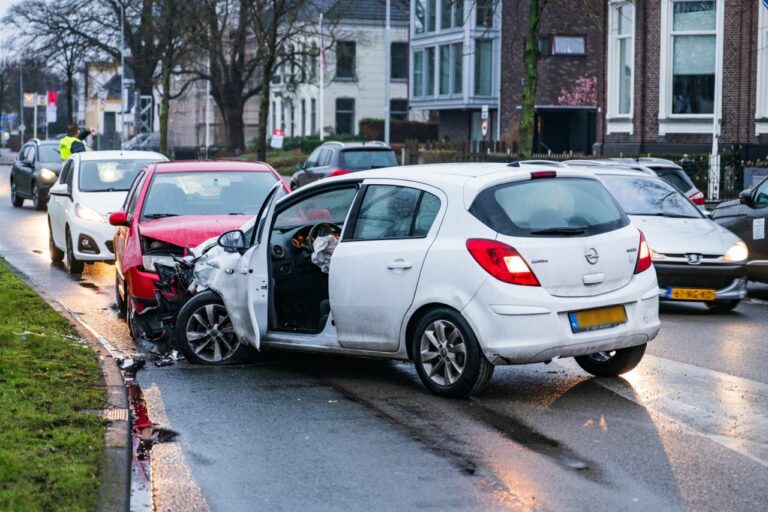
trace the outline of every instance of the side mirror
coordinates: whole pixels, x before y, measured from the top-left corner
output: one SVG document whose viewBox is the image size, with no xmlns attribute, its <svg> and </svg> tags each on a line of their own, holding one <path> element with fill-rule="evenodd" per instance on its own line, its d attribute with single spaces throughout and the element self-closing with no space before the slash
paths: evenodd
<svg viewBox="0 0 768 512">
<path fill-rule="evenodd" d="M 753 195 L 753 190 L 751 189 L 747 189 L 742 191 L 739 195 L 739 199 L 741 204 L 746 204 L 744 205 L 750 206 L 753 204 L 752 193 Z"/>
<path fill-rule="evenodd" d="M 304 170 L 304 164 L 301 162 L 297 162 L 295 165 L 295 170 L 298 171 Z"/>
<path fill-rule="evenodd" d="M 225 232 L 218 239 L 217 243 L 227 252 L 242 252 L 247 249 L 244 231 L 238 229 Z"/>
<path fill-rule="evenodd" d="M 116 211 L 109 214 L 109 223 L 114 226 L 124 226 L 126 227 L 130 225 L 127 212 L 123 211 Z"/>
</svg>

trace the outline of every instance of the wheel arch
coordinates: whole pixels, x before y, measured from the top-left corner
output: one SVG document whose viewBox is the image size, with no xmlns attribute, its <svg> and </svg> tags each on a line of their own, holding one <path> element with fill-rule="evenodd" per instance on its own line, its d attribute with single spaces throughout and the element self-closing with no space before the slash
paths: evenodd
<svg viewBox="0 0 768 512">
<path fill-rule="evenodd" d="M 454 307 L 446 303 L 440 302 L 429 302 L 418 307 L 410 316 L 407 321 L 404 335 L 405 337 L 405 344 L 408 357 L 409 360 L 413 360 L 413 353 L 411 340 L 414 334 L 415 328 L 419 321 L 427 314 L 434 310 L 447 308 L 452 310 L 461 316 L 461 312 Z"/>
</svg>

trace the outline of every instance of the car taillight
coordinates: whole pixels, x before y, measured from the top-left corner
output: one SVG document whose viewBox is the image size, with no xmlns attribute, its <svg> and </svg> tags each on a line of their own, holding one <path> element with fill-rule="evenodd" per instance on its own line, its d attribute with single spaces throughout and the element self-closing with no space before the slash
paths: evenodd
<svg viewBox="0 0 768 512">
<path fill-rule="evenodd" d="M 700 206 L 705 205 L 705 198 L 702 192 L 701 191 L 697 191 L 692 196 L 691 194 L 690 199 L 695 205 Z"/>
<path fill-rule="evenodd" d="M 638 258 L 636 263 L 635 274 L 638 274 L 646 270 L 651 267 L 652 263 L 651 252 L 649 248 L 643 233 L 640 230 L 640 242 L 638 252 Z"/>
<path fill-rule="evenodd" d="M 331 170 L 330 175 L 331 177 L 344 175 L 350 173 L 350 171 L 340 169 L 336 169 L 332 171 Z"/>
<path fill-rule="evenodd" d="M 483 239 L 471 239 L 466 242 L 467 249 L 480 266 L 494 277 L 504 282 L 526 286 L 540 286 L 539 282 L 523 257 L 512 247 L 498 241 Z"/>
</svg>

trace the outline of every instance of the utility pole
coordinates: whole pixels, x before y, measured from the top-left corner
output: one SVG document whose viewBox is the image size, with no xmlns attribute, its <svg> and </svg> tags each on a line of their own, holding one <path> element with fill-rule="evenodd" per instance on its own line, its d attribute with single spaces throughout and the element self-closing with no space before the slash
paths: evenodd
<svg viewBox="0 0 768 512">
<path fill-rule="evenodd" d="M 19 67 L 20 95 L 20 109 L 19 113 L 20 117 L 20 144 L 23 145 L 24 141 L 24 133 L 25 129 L 24 122 L 24 99 L 23 76 L 23 64 L 20 58 L 18 62 Z"/>
<path fill-rule="evenodd" d="M 33 138 L 37 138 L 38 113 L 38 104 L 39 100 L 37 92 L 35 92 L 33 97 L 34 101 L 33 112 Z"/>
<path fill-rule="evenodd" d="M 206 81 L 206 88 L 205 111 L 205 157 L 207 160 L 209 156 L 210 136 L 210 77 L 211 69 L 210 56 L 208 62 L 208 74 L 209 78 Z"/>
<path fill-rule="evenodd" d="M 391 31 L 390 22 L 391 0 L 386 0 L 386 15 L 385 38 L 385 102 L 384 111 L 385 115 L 384 124 L 384 142 L 389 145 L 390 141 L 390 100 L 391 68 Z"/>
<path fill-rule="evenodd" d="M 125 65 L 124 54 L 125 44 L 124 29 L 125 19 L 124 21 L 125 12 L 124 5 L 121 3 L 121 14 L 120 18 L 121 28 L 120 66 L 121 82 L 121 86 L 120 90 L 121 96 L 121 137 L 120 148 L 123 149 L 124 147 L 126 136 L 125 115 L 126 105 L 125 98 L 126 100 L 125 79 Z"/>
<path fill-rule="evenodd" d="M 325 60 L 325 54 L 323 30 L 323 14 L 320 13 L 319 23 L 320 31 L 320 55 L 319 64 L 320 68 L 318 77 L 319 83 L 319 133 L 319 137 L 322 142 L 324 139 L 324 82 Z"/>
</svg>

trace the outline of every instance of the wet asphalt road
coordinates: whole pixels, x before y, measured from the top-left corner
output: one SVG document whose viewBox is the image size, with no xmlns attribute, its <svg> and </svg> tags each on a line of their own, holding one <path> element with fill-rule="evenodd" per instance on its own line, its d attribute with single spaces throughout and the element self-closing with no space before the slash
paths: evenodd
<svg viewBox="0 0 768 512">
<path fill-rule="evenodd" d="M 222 368 L 199 367 L 180 362 L 162 369 L 150 364 L 138 375 L 154 422 L 179 433 L 174 442 L 156 445 L 152 453 L 154 503 L 156 510 L 414 510 L 766 510 L 768 488 L 768 286 L 752 286 L 751 299 L 729 314 L 712 315 L 696 304 L 662 307 L 662 331 L 637 369 L 618 380 L 590 378 L 571 361 L 497 369 L 490 388 L 469 401 L 439 399 L 426 393 L 410 364 L 283 353 L 265 354 L 254 364 Z M 8 196 L 8 166 L 0 165 L 0 254 L 25 273 L 124 354 L 139 354 L 114 310 L 114 266 L 101 263 L 87 266 L 81 278 L 68 277 L 61 266 L 49 264 L 45 212 L 12 208 Z"/>
</svg>

